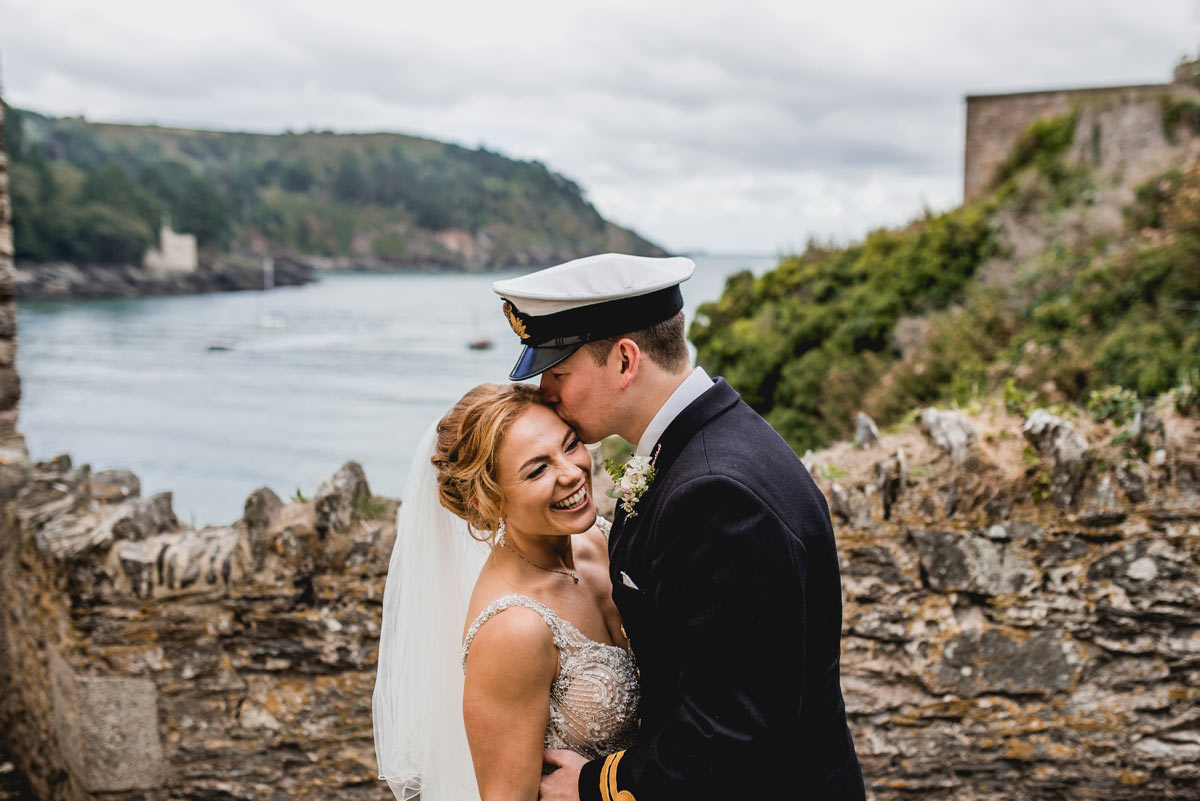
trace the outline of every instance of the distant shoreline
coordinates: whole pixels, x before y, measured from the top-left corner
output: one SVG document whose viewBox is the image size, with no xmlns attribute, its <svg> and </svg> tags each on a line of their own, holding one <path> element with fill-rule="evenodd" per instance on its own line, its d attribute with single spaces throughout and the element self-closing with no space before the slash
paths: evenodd
<svg viewBox="0 0 1200 801">
<path fill-rule="evenodd" d="M 262 266 L 250 260 L 222 259 L 200 265 L 194 272 L 156 273 L 136 265 L 78 265 L 66 262 L 42 263 L 18 262 L 15 266 L 15 297 L 18 302 L 79 300 L 117 298 L 131 298 L 223 292 L 264 290 Z M 276 259 L 272 287 L 303 285 L 317 280 L 312 267 L 302 262 Z"/>
<path fill-rule="evenodd" d="M 226 256 L 203 263 L 192 273 L 156 273 L 136 265 L 82 265 L 66 262 L 17 262 L 15 270 L 15 295 L 18 302 L 45 302 L 102 299 L 153 297 L 221 292 L 263 291 L 264 283 L 261 266 L 253 259 Z M 273 288 L 303 285 L 317 281 L 322 273 L 473 274 L 485 274 L 538 269 L 554 264 L 464 265 L 433 261 L 402 261 L 370 257 L 288 256 L 275 258 Z M 694 253 L 695 258 L 720 260 L 766 258 L 763 254 Z"/>
</svg>

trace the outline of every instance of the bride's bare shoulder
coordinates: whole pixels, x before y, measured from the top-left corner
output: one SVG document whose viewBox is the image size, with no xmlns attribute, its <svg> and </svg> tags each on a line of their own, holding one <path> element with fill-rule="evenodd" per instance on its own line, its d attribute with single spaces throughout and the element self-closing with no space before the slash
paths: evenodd
<svg viewBox="0 0 1200 801">
<path fill-rule="evenodd" d="M 484 671 L 489 674 L 497 670 L 511 676 L 520 675 L 534 683 L 552 680 L 557 669 L 558 659 L 552 631 L 540 612 L 520 604 L 510 604 L 483 621 L 478 621 L 478 614 L 468 626 L 464 644 L 467 650 L 464 656 L 464 666 L 468 674 Z M 522 659 L 514 659 L 513 654 L 522 654 Z M 476 622 L 480 623 L 473 632 Z"/>
</svg>

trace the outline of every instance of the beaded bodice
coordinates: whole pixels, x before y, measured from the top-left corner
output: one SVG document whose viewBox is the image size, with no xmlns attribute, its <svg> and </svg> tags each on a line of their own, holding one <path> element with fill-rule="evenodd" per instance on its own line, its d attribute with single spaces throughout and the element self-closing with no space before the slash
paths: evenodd
<svg viewBox="0 0 1200 801">
<path fill-rule="evenodd" d="M 571 623 L 559 617 L 545 605 L 525 595 L 510 594 L 500 597 L 487 606 L 469 628 L 463 644 L 463 665 L 465 670 L 467 654 L 477 632 L 492 617 L 513 606 L 524 606 L 540 614 L 550 629 L 559 655 L 559 668 L 550 690 L 550 710 L 545 739 L 546 747 L 572 750 L 592 759 L 630 747 L 636 733 L 640 692 L 636 668 L 632 655 L 621 647 L 597 642 L 588 638 Z"/>
</svg>

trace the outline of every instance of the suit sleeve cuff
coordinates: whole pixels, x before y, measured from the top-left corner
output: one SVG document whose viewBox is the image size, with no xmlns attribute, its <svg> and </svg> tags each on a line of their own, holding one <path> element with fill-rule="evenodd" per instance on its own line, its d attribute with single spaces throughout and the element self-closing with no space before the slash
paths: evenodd
<svg viewBox="0 0 1200 801">
<path fill-rule="evenodd" d="M 579 801 L 603 801 L 600 784 L 601 774 L 605 759 L 601 757 L 590 761 L 581 768 L 578 784 Z"/>
</svg>

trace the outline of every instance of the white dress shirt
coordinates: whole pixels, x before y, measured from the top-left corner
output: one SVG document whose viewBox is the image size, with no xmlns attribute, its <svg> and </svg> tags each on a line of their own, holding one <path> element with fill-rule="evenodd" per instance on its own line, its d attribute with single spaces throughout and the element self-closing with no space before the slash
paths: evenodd
<svg viewBox="0 0 1200 801">
<path fill-rule="evenodd" d="M 637 445 L 635 455 L 650 456 L 652 450 L 664 432 L 677 416 L 698 397 L 713 386 L 712 379 L 702 367 L 696 366 L 692 372 L 674 391 L 660 408 L 645 429 Z"/>
</svg>

